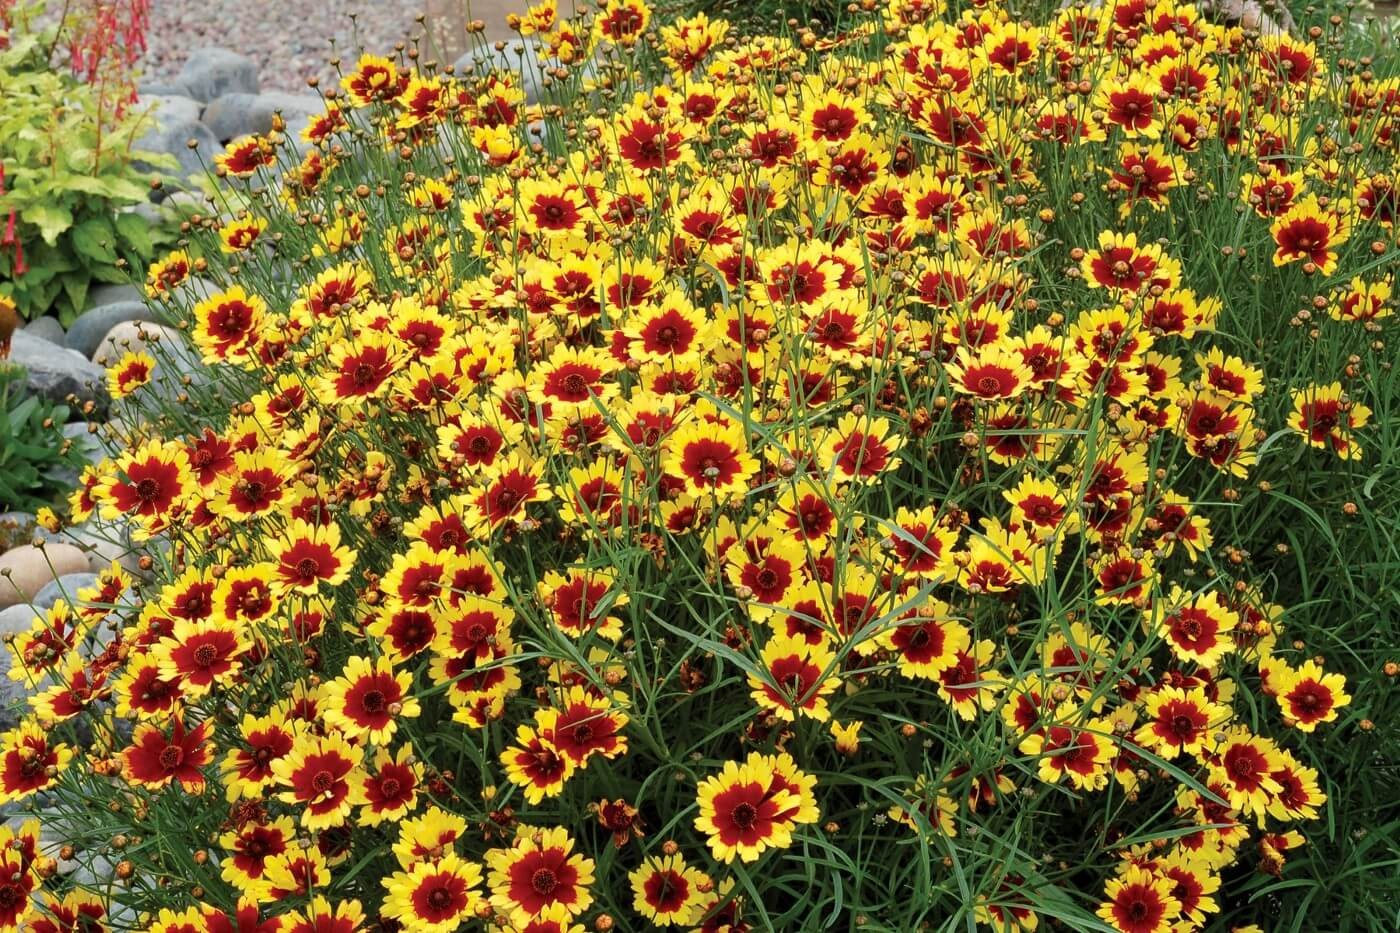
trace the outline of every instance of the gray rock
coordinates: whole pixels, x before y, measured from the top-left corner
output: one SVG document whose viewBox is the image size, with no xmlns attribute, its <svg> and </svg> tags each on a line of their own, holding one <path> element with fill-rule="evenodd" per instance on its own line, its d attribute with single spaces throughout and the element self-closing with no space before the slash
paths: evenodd
<svg viewBox="0 0 1400 933">
<path fill-rule="evenodd" d="M 91 358 L 105 336 L 116 325 L 126 322 L 157 322 L 162 316 L 160 312 L 147 306 L 143 301 L 120 301 L 116 303 L 93 308 L 82 315 L 71 325 L 64 343 L 67 347 Z"/>
<path fill-rule="evenodd" d="M 150 82 L 138 84 L 138 94 L 141 99 L 153 96 L 182 96 L 186 93 L 184 87 L 177 83 Z"/>
<path fill-rule="evenodd" d="M 91 309 L 120 302 L 133 301 L 140 302 L 144 301 L 144 291 L 135 284 L 96 284 L 91 287 L 88 294 L 88 308 Z"/>
<path fill-rule="evenodd" d="M 48 316 L 44 316 L 35 319 L 26 325 L 23 330 L 32 335 L 56 344 L 63 345 L 65 341 L 64 329 L 58 319 Z"/>
<path fill-rule="evenodd" d="M 178 82 L 189 96 L 206 103 L 226 94 L 237 93 L 257 94 L 259 90 L 259 82 L 257 66 L 251 59 L 230 50 L 216 47 L 207 47 L 194 50 L 185 63 L 178 77 Z"/>
<path fill-rule="evenodd" d="M 16 605 L 0 610 L 0 635 L 13 635 L 28 631 L 36 614 L 28 605 Z"/>
<path fill-rule="evenodd" d="M 204 363 L 198 351 L 193 348 L 185 334 L 175 328 L 146 322 L 127 322 L 116 325 L 104 338 L 92 357 L 96 363 L 109 366 L 128 351 L 145 351 L 155 360 L 149 383 L 140 391 L 171 402 L 189 389 L 184 380 L 188 377 L 190 386 L 208 384 L 213 378 L 213 372 Z"/>
<path fill-rule="evenodd" d="M 183 94 L 156 96 L 139 99 L 138 106 L 150 117 L 161 123 L 181 123 L 198 122 L 202 109 L 201 102 Z"/>
<path fill-rule="evenodd" d="M 194 175 L 201 175 L 212 166 L 213 157 L 221 151 L 220 143 L 210 130 L 199 121 L 200 105 L 189 97 L 153 98 L 154 105 L 146 116 L 147 126 L 134 145 L 134 149 L 155 154 L 166 154 L 174 157 L 178 164 L 178 178 L 182 179 Z M 138 160 L 137 165 L 146 171 L 160 171 L 156 167 Z M 191 151 L 189 144 L 193 140 L 198 148 Z"/>
<path fill-rule="evenodd" d="M 89 572 L 80 572 L 66 575 L 45 585 L 34 597 L 31 602 L 38 609 L 47 610 L 60 600 L 70 601 L 75 600 L 80 589 L 95 586 L 99 575 Z"/>
<path fill-rule="evenodd" d="M 108 568 L 115 560 L 129 573 L 142 575 L 139 564 L 139 554 L 135 553 L 126 523 L 121 519 L 108 521 L 94 518 L 82 525 L 63 531 L 64 543 L 71 543 L 85 554 L 90 572 L 99 573 Z"/>
<path fill-rule="evenodd" d="M 324 111 L 324 104 L 318 96 L 273 92 L 255 95 L 243 93 L 226 94 L 210 102 L 203 112 L 202 120 L 220 140 L 225 142 L 249 134 L 265 134 L 271 131 L 274 114 L 280 112 L 289 133 L 299 133 L 310 117 Z"/>
<path fill-rule="evenodd" d="M 27 387 L 29 391 L 51 402 L 64 402 L 70 394 L 76 396 L 80 402 L 93 401 L 99 414 L 106 409 L 109 399 L 106 387 L 104 370 L 76 352 L 20 331 L 14 334 L 11 355 L 12 362 L 25 368 L 27 372 Z"/>
</svg>

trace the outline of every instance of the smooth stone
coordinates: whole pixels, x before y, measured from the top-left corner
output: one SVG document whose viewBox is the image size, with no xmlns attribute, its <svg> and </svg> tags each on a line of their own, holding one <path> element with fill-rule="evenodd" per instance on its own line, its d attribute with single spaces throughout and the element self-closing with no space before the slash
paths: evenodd
<svg viewBox="0 0 1400 933">
<path fill-rule="evenodd" d="M 98 575 L 91 572 L 80 572 L 66 575 L 45 585 L 30 602 L 38 609 L 47 610 L 60 600 L 71 601 L 76 600 L 79 590 L 91 587 L 97 583 Z"/>
<path fill-rule="evenodd" d="M 272 130 L 274 114 L 281 112 L 288 134 L 298 135 L 311 116 L 322 113 L 326 107 L 319 96 L 271 92 L 260 94 L 235 93 L 222 96 L 210 102 L 204 110 L 201 119 L 221 141 L 226 142 L 248 134 L 266 134 Z"/>
<path fill-rule="evenodd" d="M 116 325 L 127 322 L 154 322 L 159 320 L 159 312 L 147 306 L 144 301 L 123 301 L 93 308 L 76 319 L 69 329 L 65 343 L 67 347 L 91 358 L 104 338 Z"/>
<path fill-rule="evenodd" d="M 135 552 L 125 522 L 120 519 L 108 521 L 94 518 L 77 527 L 66 529 L 63 533 L 65 541 L 78 549 L 84 556 L 87 571 L 99 573 L 107 569 L 115 562 L 130 574 L 142 573 L 139 564 L 140 555 Z"/>
<path fill-rule="evenodd" d="M 90 563 L 87 555 L 74 545 L 50 543 L 39 549 L 30 544 L 14 548 L 0 556 L 0 609 L 31 601 L 49 582 L 70 574 L 88 572 Z"/>
<path fill-rule="evenodd" d="M 175 182 L 193 175 L 201 176 L 213 168 L 213 157 L 222 151 L 220 143 L 210 130 L 199 121 L 200 103 L 189 98 L 155 98 L 156 105 L 146 116 L 149 125 L 132 146 L 135 151 L 171 155 L 177 163 Z M 143 162 L 138 159 L 136 163 L 139 168 L 152 172 L 169 171 Z M 197 144 L 195 150 L 189 147 L 191 140 Z"/>
<path fill-rule="evenodd" d="M 65 334 L 62 326 L 58 319 L 48 316 L 42 316 L 28 323 L 22 330 L 31 335 L 50 342 L 61 345 L 65 345 Z"/>
<path fill-rule="evenodd" d="M 90 289 L 88 295 L 88 308 L 93 309 L 103 306 L 129 301 L 144 302 L 144 292 L 138 285 L 123 283 L 94 284 Z"/>
<path fill-rule="evenodd" d="M 70 395 L 78 397 L 79 402 L 94 401 L 98 412 L 104 411 L 109 400 L 105 380 L 105 371 L 79 353 L 29 334 L 21 330 L 13 335 L 10 361 L 27 370 L 27 387 L 30 392 L 53 403 L 64 403 Z"/>
<path fill-rule="evenodd" d="M 29 606 L 21 604 L 13 606 L 0 610 L 0 636 L 9 635 L 16 635 L 28 631 L 37 615 Z"/>
<path fill-rule="evenodd" d="M 256 94 L 259 90 L 258 68 L 252 59 L 225 48 L 207 47 L 192 50 L 176 80 L 189 96 L 205 104 L 229 93 L 240 93 Z"/>
</svg>

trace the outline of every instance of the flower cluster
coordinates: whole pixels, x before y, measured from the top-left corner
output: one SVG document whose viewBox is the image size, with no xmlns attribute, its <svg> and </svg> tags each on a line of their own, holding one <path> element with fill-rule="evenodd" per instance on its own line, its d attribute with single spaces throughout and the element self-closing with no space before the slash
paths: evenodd
<svg viewBox="0 0 1400 933">
<path fill-rule="evenodd" d="M 1390 297 L 1400 84 L 1330 70 L 1313 42 L 1214 24 L 1188 3 L 1148 0 L 1071 7 L 1036 26 L 1000 12 L 900 0 L 837 39 L 741 37 L 702 15 L 656 28 L 637 0 L 609 0 L 591 18 L 561 18 L 548 2 L 517 21 L 538 39 L 547 80 L 536 104 L 510 72 L 458 74 L 365 54 L 308 124 L 234 142 L 216 161 L 236 205 L 189 221 L 181 248 L 151 269 L 148 293 L 178 314 L 218 382 L 163 401 L 148 390 L 161 345 L 116 364 L 113 393 L 146 421 L 117 456 L 84 474 L 73 512 L 129 521 L 153 571 L 141 581 L 114 567 L 74 609 L 61 602 L 12 645 L 16 675 L 50 686 L 1 749 L 6 800 L 44 791 L 102 797 L 130 885 L 43 902 L 44 917 L 141 901 L 152 933 L 217 930 L 575 933 L 585 928 L 806 929 L 877 908 L 841 900 L 867 850 L 901 847 L 876 884 L 888 930 L 961 909 L 992 929 L 1034 929 L 1042 915 L 1134 933 L 1205 929 L 1220 912 L 1242 918 L 1226 877 L 1243 865 L 1277 875 L 1327 801 L 1309 735 L 1341 727 L 1353 700 L 1335 664 L 1282 634 L 1291 617 L 1230 541 L 1240 487 L 1284 453 L 1327 468 L 1363 458 L 1368 373 L 1359 355 L 1313 384 L 1265 368 L 1257 283 L 1317 295 L 1293 330 L 1328 328 L 1360 348 L 1378 342 Z M 94 741 L 79 755 L 64 725 L 82 720 Z M 34 834 L 0 850 L 19 861 Z M 1312 121 L 1323 100 L 1341 120 Z"/>
</svg>

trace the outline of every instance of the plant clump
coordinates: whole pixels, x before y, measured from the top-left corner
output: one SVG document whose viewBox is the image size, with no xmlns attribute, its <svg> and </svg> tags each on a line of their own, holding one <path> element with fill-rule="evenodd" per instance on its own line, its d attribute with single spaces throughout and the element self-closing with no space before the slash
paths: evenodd
<svg viewBox="0 0 1400 933">
<path fill-rule="evenodd" d="M 705 15 L 661 23 L 634 0 L 612 0 L 583 18 L 536 6 L 516 24 L 538 43 L 536 102 L 510 69 L 453 73 L 408 52 L 346 60 L 322 116 L 232 143 L 215 161 L 227 187 L 147 281 L 219 378 L 170 400 L 144 391 L 160 345 L 114 368 L 124 448 L 85 473 L 71 508 L 130 520 L 150 573 L 108 572 L 97 598 L 57 606 L 11 643 L 15 673 L 42 687 L 26 720 L 3 740 L 0 796 L 54 799 L 73 862 L 114 866 L 92 882 L 40 855 L 37 823 L 6 831 L 0 921 L 79 914 L 149 930 L 455 931 L 927 929 L 949 917 L 1001 931 L 1048 925 L 1142 933 L 1268 925 L 1269 900 L 1330 836 L 1324 816 L 1343 786 L 1338 744 L 1366 741 L 1389 683 L 1328 635 L 1349 625 L 1291 583 L 1289 525 L 1325 512 L 1333 541 L 1364 537 L 1365 502 L 1341 509 L 1329 488 L 1359 489 L 1394 400 L 1384 331 L 1392 312 L 1398 83 L 1338 54 L 1341 26 L 1303 38 L 1220 25 L 1172 0 L 1073 6 L 1032 23 L 986 8 L 897 1 L 832 35 L 746 36 Z"/>
</svg>

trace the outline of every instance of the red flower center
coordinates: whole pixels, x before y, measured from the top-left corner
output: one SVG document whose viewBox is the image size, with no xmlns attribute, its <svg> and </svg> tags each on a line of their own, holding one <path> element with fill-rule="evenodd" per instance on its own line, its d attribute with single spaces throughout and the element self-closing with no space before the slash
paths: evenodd
<svg viewBox="0 0 1400 933">
<path fill-rule="evenodd" d="M 376 688 L 368 691 L 363 695 L 362 702 L 362 707 L 366 712 L 375 713 L 382 712 L 386 707 L 386 702 L 384 693 Z"/>
<path fill-rule="evenodd" d="M 177 768 L 182 764 L 184 757 L 183 749 L 179 746 L 175 745 L 165 747 L 160 753 L 159 760 L 162 768 L 168 771 Z"/>
<path fill-rule="evenodd" d="M 557 875 L 549 868 L 539 868 L 531 875 L 531 887 L 542 896 L 549 896 L 558 885 Z"/>
<path fill-rule="evenodd" d="M 757 809 L 751 804 L 747 802 L 742 802 L 735 807 L 731 814 L 731 819 L 734 825 L 743 830 L 748 830 L 755 826 L 758 814 Z"/>
</svg>

